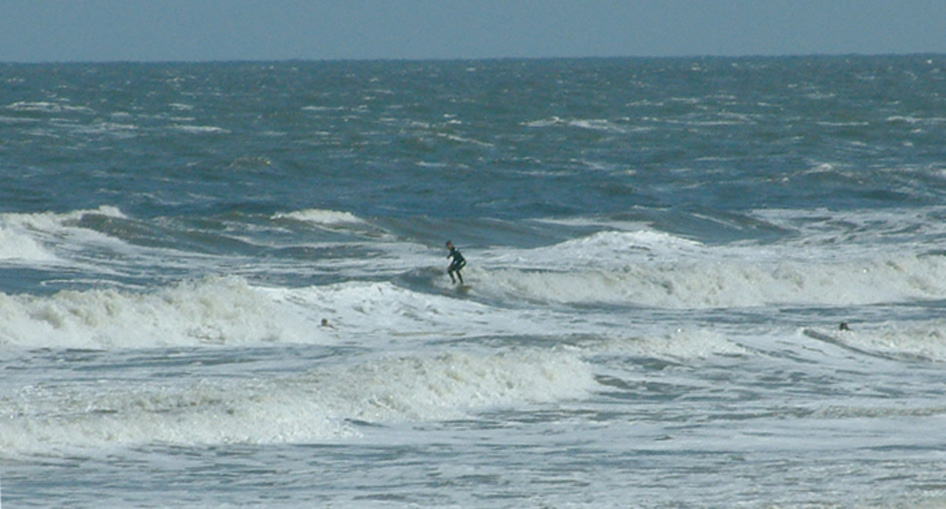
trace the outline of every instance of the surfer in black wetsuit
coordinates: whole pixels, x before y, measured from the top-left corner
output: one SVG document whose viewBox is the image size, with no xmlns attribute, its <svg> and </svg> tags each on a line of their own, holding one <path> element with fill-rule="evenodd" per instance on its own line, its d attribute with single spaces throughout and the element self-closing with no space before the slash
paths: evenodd
<svg viewBox="0 0 946 509">
<path fill-rule="evenodd" d="M 447 241 L 446 246 L 449 250 L 448 258 L 453 258 L 447 269 L 447 271 L 451 278 L 451 281 L 455 283 L 457 282 L 454 276 L 454 272 L 459 280 L 460 284 L 463 284 L 463 279 L 460 271 L 466 264 L 465 259 L 457 248 L 453 245 L 451 241 Z"/>
</svg>

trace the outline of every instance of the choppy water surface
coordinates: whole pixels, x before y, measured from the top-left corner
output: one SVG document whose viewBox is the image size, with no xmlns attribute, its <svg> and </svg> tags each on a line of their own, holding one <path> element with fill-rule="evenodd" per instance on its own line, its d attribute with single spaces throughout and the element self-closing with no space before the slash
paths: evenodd
<svg viewBox="0 0 946 509">
<path fill-rule="evenodd" d="M 0 66 L 0 492 L 9 506 L 524 507 L 907 507 L 946 504 L 946 332 L 946 206 L 946 59 L 940 56 L 409 62 L 326 62 Z M 454 287 L 445 273 L 447 238 L 464 251 L 466 287 Z"/>
</svg>

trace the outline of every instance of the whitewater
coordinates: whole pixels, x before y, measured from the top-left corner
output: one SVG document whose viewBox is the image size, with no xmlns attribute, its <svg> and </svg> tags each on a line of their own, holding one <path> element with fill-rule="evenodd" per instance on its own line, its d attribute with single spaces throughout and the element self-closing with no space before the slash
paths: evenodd
<svg viewBox="0 0 946 509">
<path fill-rule="evenodd" d="M 0 503 L 20 507 L 936 507 L 946 506 L 946 204 L 946 57 L 919 55 L 762 58 L 0 65 Z M 446 273 L 448 239 L 464 253 L 466 286 L 453 285 Z"/>
</svg>

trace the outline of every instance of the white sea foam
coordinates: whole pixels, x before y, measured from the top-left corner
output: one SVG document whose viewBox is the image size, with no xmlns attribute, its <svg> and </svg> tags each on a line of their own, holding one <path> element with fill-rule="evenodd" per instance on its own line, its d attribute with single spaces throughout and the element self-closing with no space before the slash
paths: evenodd
<svg viewBox="0 0 946 509">
<path fill-rule="evenodd" d="M 596 386 L 589 367 L 573 353 L 527 350 L 485 355 L 451 353 L 378 359 L 350 365 L 326 366 L 301 375 L 274 379 L 179 380 L 175 384 L 142 382 L 103 387 L 97 383 L 62 386 L 27 386 L 12 394 L 0 395 L 0 448 L 7 453 L 39 451 L 69 447 L 121 446 L 160 443 L 191 446 L 236 443 L 302 443 L 339 439 L 359 434 L 353 423 L 379 424 L 454 419 L 480 409 L 519 404 L 537 404 L 584 397 Z"/>
<path fill-rule="evenodd" d="M 609 338 L 592 347 L 593 351 L 617 352 L 640 356 L 671 358 L 681 360 L 701 359 L 717 355 L 746 355 L 750 352 L 744 347 L 730 340 L 721 332 L 708 329 L 690 329 L 679 328 L 662 334 Z"/>
<path fill-rule="evenodd" d="M 823 257 L 855 257 L 872 256 L 879 250 L 890 250 L 889 243 L 896 243 L 894 251 L 902 252 L 928 239 L 936 240 L 946 234 L 946 224 L 939 219 L 946 214 L 946 209 L 939 207 L 920 208 L 839 211 L 823 209 L 769 209 L 753 211 L 753 215 L 775 226 L 800 233 L 796 238 L 786 240 L 784 253 L 791 256 L 800 251 L 807 256 L 819 255 Z"/>
<path fill-rule="evenodd" d="M 173 346 L 256 344 L 270 342 L 319 341 L 318 333 L 302 333 L 310 329 L 301 317 L 280 310 L 264 295 L 248 286 L 244 280 L 233 277 L 186 282 L 151 293 L 141 293 L 113 290 L 63 291 L 50 296 L 0 295 L 0 344 L 34 348 L 41 347 L 100 348 L 143 348 Z"/>
<path fill-rule="evenodd" d="M 177 125 L 173 128 L 189 134 L 229 134 L 231 131 L 227 129 L 216 126 L 198 125 Z"/>
<path fill-rule="evenodd" d="M 80 242 L 87 241 L 102 241 L 108 237 L 89 230 L 77 227 L 73 225 L 88 214 L 93 214 L 119 218 L 125 217 L 118 208 L 107 206 L 103 206 L 93 210 L 81 210 L 68 213 L 9 213 L 0 215 L 0 260 L 31 262 L 57 262 L 62 260 L 56 253 L 56 248 L 67 243 L 64 239 L 69 239 Z"/>
<path fill-rule="evenodd" d="M 367 223 L 364 220 L 349 212 L 320 209 L 308 209 L 286 213 L 275 214 L 274 219 L 289 219 L 324 226 L 353 225 L 362 225 Z"/>
<path fill-rule="evenodd" d="M 346 423 L 332 418 L 330 410 L 321 406 L 319 401 L 300 391 L 260 382 L 199 382 L 189 385 L 126 384 L 108 387 L 79 385 L 72 387 L 26 387 L 17 393 L 3 397 L 5 419 L 0 428 L 0 447 L 8 453 L 56 450 L 64 448 L 93 448 L 150 444 L 197 445 L 239 443 L 270 443 L 334 439 L 355 433 Z"/>
<path fill-rule="evenodd" d="M 542 302 L 581 304 L 607 303 L 674 308 L 710 308 L 762 306 L 775 304 L 833 306 L 845 306 L 946 298 L 946 258 L 906 256 L 864 261 L 839 262 L 751 260 L 738 259 L 631 262 L 622 267 L 563 271 L 506 269 L 476 271 L 479 291 L 485 294 Z"/>
<path fill-rule="evenodd" d="M 324 369 L 305 377 L 310 387 L 329 391 L 345 405 L 351 417 L 372 422 L 445 419 L 461 417 L 468 409 L 524 403 L 541 403 L 586 396 L 596 386 L 589 368 L 575 353 L 532 350 L 522 350 L 490 355 L 482 355 L 452 352 L 429 357 L 413 356 L 381 359 L 340 369 Z"/>
<path fill-rule="evenodd" d="M 577 326 L 555 317 L 550 310 L 521 310 L 496 308 L 465 299 L 444 283 L 443 294 L 416 292 L 388 283 L 353 282 L 293 289 L 252 287 L 240 277 L 208 277 L 146 292 L 111 289 L 71 290 L 45 296 L 0 294 L 0 345 L 33 348 L 81 348 L 104 349 L 155 348 L 174 346 L 233 346 L 278 343 L 313 343 L 318 344 L 428 341 L 432 338 L 457 338 L 471 333 L 505 335 L 519 334 L 536 335 L 548 334 L 550 323 L 561 321 L 556 331 L 565 332 Z M 329 321 L 330 327 L 318 326 L 322 318 Z"/>
<path fill-rule="evenodd" d="M 12 225 L 5 221 L 4 225 L 0 227 L 0 261 L 54 262 L 58 258 L 49 250 L 44 247 L 27 231 L 22 228 Z"/>
<path fill-rule="evenodd" d="M 815 338 L 819 338 L 863 352 L 870 352 L 882 356 L 905 357 L 941 362 L 946 360 L 946 320 L 928 320 L 924 321 L 914 321 L 888 322 L 877 324 L 864 323 L 854 324 L 847 324 L 848 330 L 812 328 L 805 332 Z"/>
<path fill-rule="evenodd" d="M 592 226 L 615 231 L 634 232 L 647 232 L 646 223 L 642 221 L 622 221 L 610 219 L 594 217 L 566 217 L 564 218 L 539 218 L 532 220 L 537 223 L 578 227 L 587 227 Z"/>
<path fill-rule="evenodd" d="M 654 307 L 699 308 L 762 306 L 771 304 L 841 306 L 946 298 L 946 257 L 911 252 L 882 245 L 856 244 L 835 248 L 835 243 L 791 250 L 752 245 L 710 246 L 669 234 L 644 230 L 631 232 L 607 231 L 541 248 L 484 252 L 468 272 L 477 278 L 477 292 L 501 298 L 575 304 L 629 304 Z"/>
<path fill-rule="evenodd" d="M 25 112 L 59 113 L 66 112 L 75 112 L 90 113 L 94 111 L 89 108 L 81 106 L 73 106 L 63 102 L 35 101 L 20 101 L 7 105 L 6 108 L 14 111 Z"/>
<path fill-rule="evenodd" d="M 588 130 L 599 131 L 623 133 L 624 131 L 622 128 L 616 125 L 611 121 L 607 119 L 576 119 L 569 122 L 569 126 Z"/>
<path fill-rule="evenodd" d="M 610 268 L 620 267 L 632 261 L 657 258 L 679 257 L 688 253 L 696 254 L 700 246 L 698 242 L 661 232 L 646 230 L 636 231 L 605 231 L 550 246 L 532 249 L 506 250 L 502 252 L 490 254 L 489 264 L 507 267 L 517 267 L 537 269 L 550 269 L 558 271 L 571 270 L 586 270 L 593 267 Z"/>
<path fill-rule="evenodd" d="M 566 320 L 556 318 L 550 310 L 526 310 L 497 308 L 469 300 L 445 282 L 442 286 L 442 293 L 415 292 L 389 283 L 351 282 L 297 289 L 264 289 L 276 303 L 312 320 L 327 319 L 336 329 L 330 329 L 331 335 L 347 342 L 356 341 L 374 345 L 393 343 L 404 344 L 414 341 L 427 341 L 438 338 L 458 338 L 472 334 L 517 335 L 546 335 L 553 322 L 557 332 L 567 332 L 573 328 Z"/>
<path fill-rule="evenodd" d="M 561 118 L 556 116 L 554 116 L 543 119 L 531 121 L 524 123 L 525 126 L 535 128 L 540 128 L 553 126 L 562 124 L 564 122 Z"/>
<path fill-rule="evenodd" d="M 447 133 L 438 133 L 437 136 L 455 142 L 459 143 L 472 144 L 477 145 L 483 147 L 493 147 L 494 145 L 490 143 L 470 138 Z"/>
<path fill-rule="evenodd" d="M 8 116 L 0 115 L 0 124 L 18 124 L 35 123 L 40 121 L 38 119 L 28 118 L 9 117 Z"/>
<path fill-rule="evenodd" d="M 562 126 L 571 127 L 587 130 L 609 132 L 622 133 L 626 131 L 621 127 L 617 125 L 612 121 L 608 119 L 563 119 L 555 116 L 523 123 L 526 127 L 535 128 L 541 128 Z"/>
</svg>

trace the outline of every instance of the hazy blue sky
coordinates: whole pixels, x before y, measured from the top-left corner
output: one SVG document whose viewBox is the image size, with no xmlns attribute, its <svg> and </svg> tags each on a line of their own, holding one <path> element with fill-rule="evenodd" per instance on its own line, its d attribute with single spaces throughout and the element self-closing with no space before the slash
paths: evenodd
<svg viewBox="0 0 946 509">
<path fill-rule="evenodd" d="M 96 61 L 155 61 L 327 59 L 399 59 L 528 57 L 837 54 L 946 53 L 946 0 L 390 0 L 0 0 L 0 62 Z"/>
</svg>

